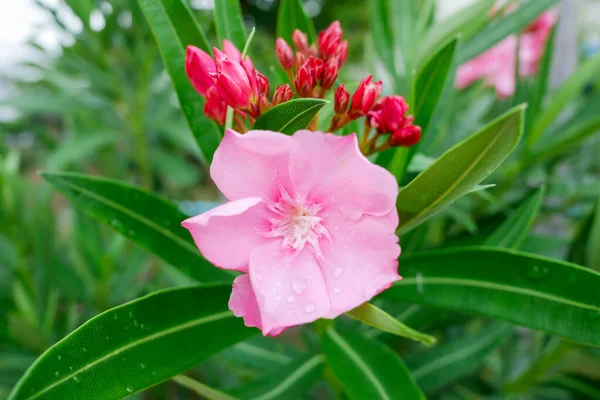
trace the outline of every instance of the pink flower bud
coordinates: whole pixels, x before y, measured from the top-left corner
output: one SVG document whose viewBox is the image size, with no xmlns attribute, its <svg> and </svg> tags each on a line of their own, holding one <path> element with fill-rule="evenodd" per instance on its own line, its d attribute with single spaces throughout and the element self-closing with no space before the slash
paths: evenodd
<svg viewBox="0 0 600 400">
<path fill-rule="evenodd" d="M 341 26 L 339 21 L 335 21 L 331 23 L 327 29 L 319 33 L 318 38 L 318 44 L 320 52 L 323 58 L 329 58 L 334 56 L 339 44 L 340 44 L 343 33 Z"/>
<path fill-rule="evenodd" d="M 207 91 L 206 96 L 206 102 L 204 106 L 204 113 L 206 116 L 220 125 L 224 125 L 225 121 L 227 105 L 221 98 L 218 93 L 217 88 L 213 86 Z"/>
<path fill-rule="evenodd" d="M 308 67 L 313 79 L 315 85 L 320 81 L 324 71 L 324 63 L 321 59 L 310 56 L 308 60 L 305 63 Z"/>
<path fill-rule="evenodd" d="M 273 105 L 277 105 L 288 101 L 293 97 L 293 93 L 291 88 L 289 84 L 285 84 L 285 85 L 277 87 L 273 96 Z"/>
<path fill-rule="evenodd" d="M 295 60 L 295 64 L 296 68 L 300 68 L 300 66 L 302 66 L 306 60 L 306 57 L 304 53 L 296 53 Z"/>
<path fill-rule="evenodd" d="M 341 68 L 346 61 L 348 56 L 348 41 L 342 41 L 336 49 L 333 56 L 337 58 L 339 63 L 339 67 Z"/>
<path fill-rule="evenodd" d="M 393 146 L 411 147 L 419 142 L 421 138 L 421 127 L 413 125 L 409 125 L 400 129 L 396 131 L 390 136 L 389 141 L 390 145 Z"/>
<path fill-rule="evenodd" d="M 213 47 L 213 52 L 214 62 L 216 66 L 216 68 L 218 71 L 221 67 L 222 62 L 226 59 L 230 59 L 229 58 L 226 54 L 215 47 Z"/>
<path fill-rule="evenodd" d="M 350 95 L 345 85 L 346 84 L 342 84 L 334 91 L 334 109 L 336 114 L 343 114 L 346 112 L 350 98 Z"/>
<path fill-rule="evenodd" d="M 356 91 L 352 97 L 352 101 L 349 113 L 351 119 L 355 119 L 361 116 L 366 115 L 373 106 L 382 89 L 382 81 L 372 82 L 372 75 L 370 75 L 361 81 Z"/>
<path fill-rule="evenodd" d="M 297 29 L 293 31 L 292 37 L 292 41 L 294 45 L 297 52 L 306 53 L 308 53 L 309 50 L 308 45 L 308 39 L 306 34 Z"/>
<path fill-rule="evenodd" d="M 339 69 L 338 62 L 337 58 L 330 58 L 325 65 L 323 71 L 323 75 L 322 75 L 320 84 L 322 88 L 326 90 L 330 89 L 333 85 L 338 76 Z"/>
<path fill-rule="evenodd" d="M 294 63 L 294 55 L 293 51 L 287 42 L 282 38 L 278 38 L 276 41 L 276 53 L 279 61 L 284 69 L 287 70 L 292 68 Z"/>
<path fill-rule="evenodd" d="M 393 96 L 387 96 L 378 100 L 374 106 L 368 114 L 369 124 L 379 132 L 384 133 L 394 132 L 400 128 L 407 125 L 407 117 L 404 116 L 408 110 L 408 106 L 405 100 L 402 96 L 395 95 Z"/>
<path fill-rule="evenodd" d="M 230 58 L 235 61 L 239 62 L 243 59 L 241 53 L 234 44 L 230 41 L 226 39 L 224 39 L 222 49 L 223 47 L 223 52 Z"/>
<path fill-rule="evenodd" d="M 258 87 L 259 92 L 264 95 L 268 96 L 270 92 L 270 87 L 269 82 L 266 76 L 260 73 L 256 72 L 257 81 Z"/>
<path fill-rule="evenodd" d="M 200 94 L 205 95 L 210 88 L 214 86 L 214 83 L 209 74 L 216 71 L 216 66 L 209 54 L 194 46 L 187 46 L 186 53 L 186 73 L 191 82 L 194 87 Z"/>
<path fill-rule="evenodd" d="M 311 72 L 308 66 L 308 62 L 305 62 L 297 71 L 296 75 L 295 84 L 297 92 L 300 97 L 310 97 L 312 93 L 313 88 L 315 87 L 315 83 Z"/>
<path fill-rule="evenodd" d="M 220 66 L 214 76 L 219 95 L 227 104 L 233 108 L 244 108 L 248 106 L 254 96 L 254 92 L 248 75 L 241 63 L 232 60 L 226 57 L 220 62 Z"/>
</svg>

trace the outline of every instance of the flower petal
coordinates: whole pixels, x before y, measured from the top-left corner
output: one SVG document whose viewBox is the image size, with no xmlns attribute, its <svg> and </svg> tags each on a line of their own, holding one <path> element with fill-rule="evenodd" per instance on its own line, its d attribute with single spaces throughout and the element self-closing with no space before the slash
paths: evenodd
<svg viewBox="0 0 600 400">
<path fill-rule="evenodd" d="M 298 131 L 292 138 L 296 145 L 292 150 L 290 161 L 290 177 L 297 197 L 305 197 L 310 201 L 323 205 L 325 209 L 319 214 L 341 216 L 357 220 L 364 215 L 382 216 L 388 214 L 395 206 L 398 189 L 396 180 L 387 170 L 371 163 L 359 150 L 356 135 L 352 135 L 341 137 L 320 132 L 306 131 Z"/>
<path fill-rule="evenodd" d="M 257 196 L 268 199 L 276 199 L 280 192 L 278 185 L 282 184 L 290 194 L 292 193 L 289 179 L 288 166 L 290 149 L 293 145 L 291 137 L 283 134 L 267 131 L 250 131 L 242 135 L 232 130 L 228 130 L 215 153 L 210 169 L 211 177 L 221 192 L 230 200 L 234 200 L 248 197 Z"/>
<path fill-rule="evenodd" d="M 383 217 L 363 217 L 358 223 L 340 218 L 328 218 L 323 222 L 331 235 L 331 241 L 321 240 L 323 258 L 319 259 L 319 263 L 328 288 L 331 306 L 331 310 L 325 317 L 334 318 L 340 314 L 350 310 L 367 301 L 377 294 L 386 289 L 395 281 L 401 279 L 397 272 L 400 249 L 394 230 L 398 222 L 396 210 Z"/>
<path fill-rule="evenodd" d="M 231 296 L 228 304 L 229 308 L 234 314 L 237 317 L 243 317 L 245 325 L 249 327 L 255 327 L 262 329 L 260 313 L 248 273 L 237 277 L 236 277 L 233 283 Z"/>
<path fill-rule="evenodd" d="M 314 321 L 329 313 L 330 305 L 326 286 L 318 264 L 308 246 L 294 258 L 283 254 L 281 247 L 281 241 L 277 241 L 267 246 L 264 246 L 253 251 L 250 258 L 249 274 L 256 296 L 257 303 L 260 310 L 263 334 L 275 334 L 284 328 Z"/>
<path fill-rule="evenodd" d="M 182 222 L 183 226 L 190 231 L 198 248 L 209 261 L 219 267 L 247 272 L 250 255 L 253 249 L 268 242 L 258 231 L 262 229 L 268 229 L 268 219 L 271 212 L 266 207 L 259 197 L 250 197 L 226 203 L 200 215 L 188 219 Z"/>
</svg>

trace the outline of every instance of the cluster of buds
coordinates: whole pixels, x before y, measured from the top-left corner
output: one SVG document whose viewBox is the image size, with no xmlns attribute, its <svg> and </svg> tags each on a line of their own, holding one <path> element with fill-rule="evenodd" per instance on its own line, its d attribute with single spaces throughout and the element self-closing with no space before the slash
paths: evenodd
<svg viewBox="0 0 600 400">
<path fill-rule="evenodd" d="M 273 102 L 269 102 L 270 87 L 268 79 L 262 74 L 257 71 L 249 57 L 242 58 L 240 51 L 228 40 L 223 40 L 223 51 L 213 47 L 213 57 L 195 46 L 188 46 L 186 53 L 186 72 L 193 86 L 206 100 L 204 112 L 208 117 L 219 124 L 224 125 L 228 106 L 234 110 L 234 122 L 237 129 L 242 132 L 246 130 L 245 119 L 249 118 L 251 123 L 263 113 L 274 105 L 290 100 L 293 94 L 289 85 L 277 88 L 273 97 Z"/>
<path fill-rule="evenodd" d="M 276 54 L 281 64 L 293 85 L 295 90 L 299 97 L 323 98 L 333 85 L 338 76 L 340 69 L 347 60 L 348 50 L 348 41 L 342 41 L 343 32 L 339 21 L 335 21 L 325 30 L 319 33 L 317 43 L 309 45 L 307 35 L 299 30 L 295 30 L 292 35 L 292 42 L 295 49 L 295 54 L 290 45 L 282 38 L 278 38 L 276 42 Z"/>
</svg>

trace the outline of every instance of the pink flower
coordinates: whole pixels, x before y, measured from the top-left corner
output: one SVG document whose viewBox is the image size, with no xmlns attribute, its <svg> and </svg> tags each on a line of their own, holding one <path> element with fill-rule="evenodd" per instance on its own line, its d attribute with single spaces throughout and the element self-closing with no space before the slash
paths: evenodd
<svg viewBox="0 0 600 400">
<path fill-rule="evenodd" d="M 548 37 L 557 18 L 553 11 L 548 11 L 543 13 L 525 29 L 520 38 L 520 46 L 516 35 L 511 35 L 487 51 L 460 66 L 457 73 L 455 86 L 460 89 L 465 88 L 480 79 L 484 79 L 487 85 L 494 87 L 499 98 L 511 97 L 515 90 L 515 74 L 517 49 L 519 46 L 519 76 L 523 77 L 535 75 L 545 48 Z"/>
<path fill-rule="evenodd" d="M 246 326 L 256 326 L 266 335 L 276 335 L 289 327 L 314 321 L 320 318 L 333 318 L 364 303 L 399 279 L 397 271 L 400 248 L 394 232 L 399 220 L 395 205 L 398 190 L 395 178 L 387 171 L 370 163 L 360 152 L 355 134 L 343 137 L 311 131 L 299 131 L 293 136 L 267 131 L 250 131 L 243 136 L 229 129 L 216 152 L 211 167 L 211 177 L 229 202 L 210 211 L 187 220 L 182 223 L 191 233 L 199 249 L 207 259 L 219 267 L 244 272 L 234 280 L 229 306 L 236 316 L 244 317 Z"/>
</svg>

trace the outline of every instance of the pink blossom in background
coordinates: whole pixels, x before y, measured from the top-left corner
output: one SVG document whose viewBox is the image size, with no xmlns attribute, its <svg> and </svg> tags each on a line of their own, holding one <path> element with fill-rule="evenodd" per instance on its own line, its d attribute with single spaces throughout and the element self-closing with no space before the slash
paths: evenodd
<svg viewBox="0 0 600 400">
<path fill-rule="evenodd" d="M 244 317 L 245 325 L 258 327 L 266 335 L 276 335 L 289 327 L 314 321 L 320 318 L 333 318 L 362 304 L 401 278 L 397 272 L 400 249 L 395 231 L 398 224 L 398 216 L 395 206 L 398 189 L 395 178 L 386 170 L 369 162 L 360 152 L 355 134 L 343 137 L 311 131 L 299 131 L 293 136 L 267 131 L 251 131 L 243 135 L 229 129 L 214 156 L 210 175 L 229 202 L 205 213 L 188 219 L 182 223 L 191 233 L 199 249 L 206 258 L 219 267 L 243 272 L 234 281 L 229 306 L 236 316 Z"/>
<path fill-rule="evenodd" d="M 494 87 L 499 98 L 511 97 L 514 93 L 516 84 L 515 79 L 516 58 L 517 48 L 519 47 L 519 76 L 524 77 L 536 74 L 545 48 L 547 39 L 557 19 L 555 11 L 548 11 L 543 13 L 522 32 L 519 45 L 517 35 L 511 35 L 487 51 L 460 66 L 457 72 L 455 86 L 460 89 L 464 88 L 483 78 L 487 85 Z"/>
</svg>

